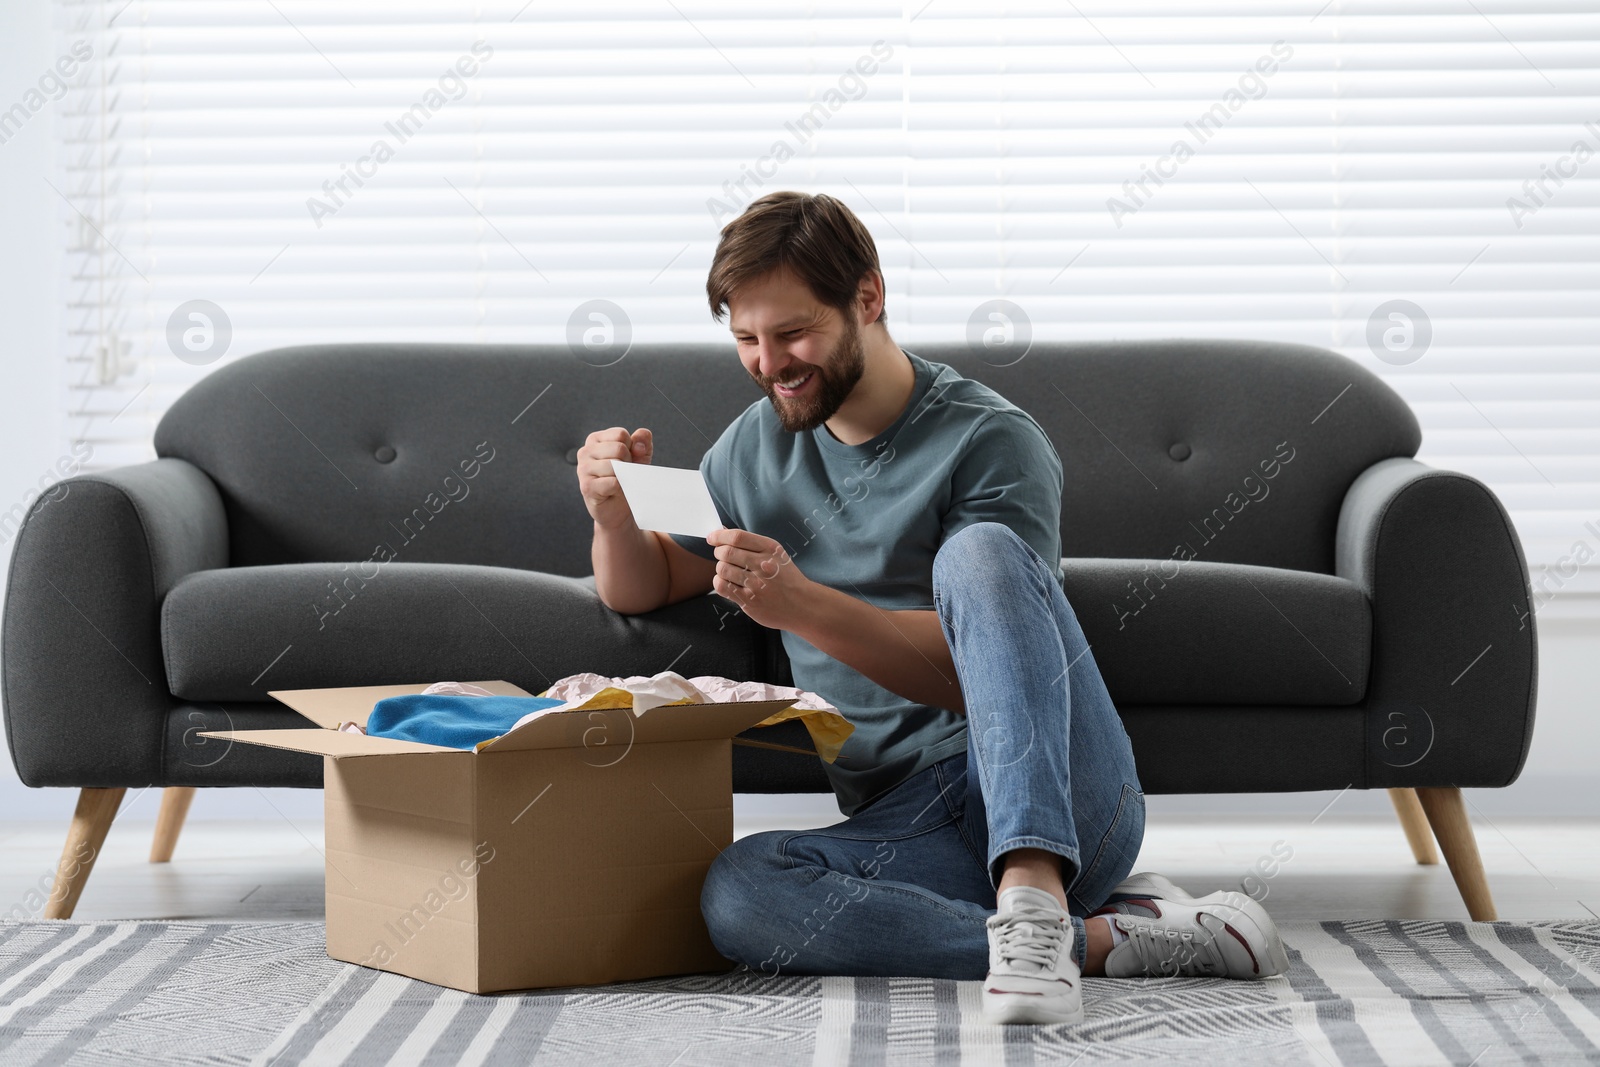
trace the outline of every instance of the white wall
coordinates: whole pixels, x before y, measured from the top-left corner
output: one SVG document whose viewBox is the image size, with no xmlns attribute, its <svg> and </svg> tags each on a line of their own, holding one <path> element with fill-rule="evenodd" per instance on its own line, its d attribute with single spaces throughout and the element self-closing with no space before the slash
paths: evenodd
<svg viewBox="0 0 1600 1067">
<path fill-rule="evenodd" d="M 62 265 L 56 195 L 44 179 L 53 179 L 54 105 L 48 105 L 0 148 L 0 300 L 0 374 L 7 386 L 0 390 L 0 511 L 11 509 L 60 454 L 63 432 L 61 371 L 58 366 L 56 334 L 57 277 Z M 10 108 L 54 60 L 50 5 L 42 0 L 0 5 L 0 108 Z M 41 797 L 24 790 L 17 781 L 8 756 L 0 767 L 0 818 L 69 811 L 55 796 Z M 0 584 L 9 570 L 10 542 L 0 547 L 6 566 L 0 573 Z"/>
<path fill-rule="evenodd" d="M 67 447 L 57 335 L 57 285 L 62 267 L 63 205 L 51 187 L 56 112 L 48 105 L 0 149 L 0 316 L 4 389 L 0 389 L 0 511 L 17 502 Z M 1524 775 L 1511 789 L 1473 793 L 1472 800 L 1486 815 L 1600 815 L 1600 631 L 1600 619 L 1557 618 L 1553 606 L 1540 613 L 1541 671 L 1537 735 Z M 0 108 L 14 103 L 57 57 L 47 0 L 0 4 Z M 321 818 L 319 791 L 230 789 L 209 791 L 197 801 L 192 817 Z M 75 796 L 69 790 L 28 790 L 17 781 L 9 759 L 0 760 L 0 819 L 67 819 Z M 1218 796 L 1152 798 L 1152 812 L 1320 810 L 1334 794 L 1301 794 L 1277 798 Z M 1340 798 L 1335 809 L 1342 814 L 1387 810 L 1385 796 L 1352 794 Z M 130 801 L 129 817 L 154 818 L 154 795 Z M 809 812 L 827 809 L 810 798 L 797 804 Z M 0 546 L 0 563 L 9 564 L 10 543 Z M 780 802 L 769 801 L 757 805 L 767 811 Z"/>
</svg>

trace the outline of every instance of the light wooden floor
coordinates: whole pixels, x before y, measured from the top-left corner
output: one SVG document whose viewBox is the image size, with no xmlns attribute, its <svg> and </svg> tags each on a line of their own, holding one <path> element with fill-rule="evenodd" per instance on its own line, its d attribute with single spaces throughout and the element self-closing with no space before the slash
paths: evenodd
<svg viewBox="0 0 1600 1067">
<path fill-rule="evenodd" d="M 1163 816 L 1151 820 L 1137 869 L 1158 869 L 1193 892 L 1238 886 L 1256 868 L 1251 889 L 1280 921 L 1363 918 L 1467 918 L 1446 867 L 1419 867 L 1413 862 L 1398 823 L 1391 817 L 1334 818 L 1331 814 L 1312 823 L 1304 815 L 1279 819 Z M 324 916 L 321 824 L 299 821 L 193 821 L 186 827 L 172 863 L 153 866 L 147 861 L 153 822 L 117 820 L 74 915 L 78 920 L 144 918 L 318 920 Z M 1600 918 L 1600 820 L 1482 820 L 1474 826 L 1501 919 Z M 65 824 L 0 821 L 0 917 L 27 914 L 28 890 L 46 886 L 58 860 Z M 768 817 L 738 819 L 738 833 L 806 824 Z M 1282 856 L 1274 874 L 1261 877 Z"/>
</svg>

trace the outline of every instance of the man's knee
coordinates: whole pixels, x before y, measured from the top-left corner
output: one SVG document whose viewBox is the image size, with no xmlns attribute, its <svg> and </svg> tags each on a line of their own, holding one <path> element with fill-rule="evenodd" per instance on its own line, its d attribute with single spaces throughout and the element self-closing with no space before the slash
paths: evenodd
<svg viewBox="0 0 1600 1067">
<path fill-rule="evenodd" d="M 714 946 L 725 958 L 754 968 L 770 948 L 771 895 L 774 891 L 773 876 L 777 871 L 776 839 L 783 836 L 781 830 L 749 835 L 734 842 L 713 861 L 702 887 L 701 910 Z"/>
<path fill-rule="evenodd" d="M 982 521 L 962 528 L 948 538 L 936 551 L 932 571 L 935 586 L 947 588 L 950 581 L 961 577 L 976 578 L 984 565 L 1002 559 L 1008 550 L 1025 543 L 1010 527 L 996 521 Z"/>
</svg>

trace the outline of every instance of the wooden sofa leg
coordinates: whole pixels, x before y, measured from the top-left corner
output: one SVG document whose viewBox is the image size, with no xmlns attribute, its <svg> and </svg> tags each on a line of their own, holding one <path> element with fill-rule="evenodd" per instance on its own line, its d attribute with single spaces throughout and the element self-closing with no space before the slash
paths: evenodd
<svg viewBox="0 0 1600 1067">
<path fill-rule="evenodd" d="M 195 793 L 194 787 L 166 787 L 163 791 L 162 800 L 157 820 L 150 856 L 150 863 L 163 863 L 170 862 Z"/>
<path fill-rule="evenodd" d="M 125 794 L 125 788 L 85 788 L 81 791 L 44 914 L 46 919 L 69 919 L 73 915 L 76 905 Z"/>
<path fill-rule="evenodd" d="M 1389 788 L 1388 792 L 1416 862 L 1421 865 L 1436 865 L 1439 861 L 1433 834 L 1426 815 L 1419 801 L 1415 790 L 1408 788 Z"/>
<path fill-rule="evenodd" d="M 1430 788 L 1418 787 L 1415 791 L 1434 833 L 1471 918 L 1475 921 L 1494 921 L 1497 916 L 1474 835 L 1459 788 Z"/>
</svg>

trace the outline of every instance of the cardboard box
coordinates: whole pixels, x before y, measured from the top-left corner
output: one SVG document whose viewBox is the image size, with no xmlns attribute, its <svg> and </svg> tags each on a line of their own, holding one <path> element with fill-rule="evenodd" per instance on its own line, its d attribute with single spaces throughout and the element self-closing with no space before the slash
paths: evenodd
<svg viewBox="0 0 1600 1067">
<path fill-rule="evenodd" d="M 472 992 L 590 984 L 732 968 L 711 945 L 698 902 L 709 863 L 732 842 L 731 739 L 794 701 L 776 700 L 662 706 L 636 716 L 631 709 L 552 713 L 503 735 L 476 752 L 339 731 L 340 722 L 364 722 L 376 700 L 421 692 L 430 683 L 270 692 L 318 726 L 304 729 L 211 731 L 204 735 L 325 756 L 326 924 L 329 957 Z M 473 682 L 497 694 L 531 695 L 504 680 Z"/>
</svg>

